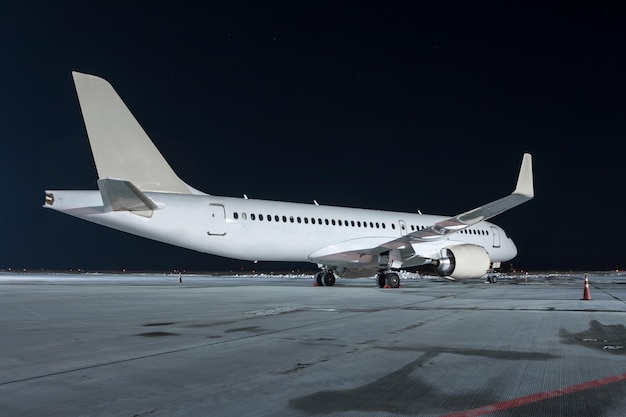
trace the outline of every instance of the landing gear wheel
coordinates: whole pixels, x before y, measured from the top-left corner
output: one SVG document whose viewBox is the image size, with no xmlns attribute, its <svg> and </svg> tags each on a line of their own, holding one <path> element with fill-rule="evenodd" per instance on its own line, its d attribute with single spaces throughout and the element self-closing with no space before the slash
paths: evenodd
<svg viewBox="0 0 626 417">
<path fill-rule="evenodd" d="M 386 276 L 385 280 L 387 285 L 391 287 L 392 288 L 399 288 L 400 286 L 400 278 L 398 274 L 394 272 L 390 272 L 385 274 Z"/>
<path fill-rule="evenodd" d="M 497 277 L 494 275 L 490 275 L 488 278 L 488 282 L 491 283 L 497 283 Z"/>
<path fill-rule="evenodd" d="M 377 279 L 377 284 L 379 288 L 384 288 L 386 283 L 386 280 L 385 273 L 381 272 L 379 272 L 376 277 Z"/>
<path fill-rule="evenodd" d="M 322 276 L 321 279 L 323 285 L 326 286 L 334 286 L 336 280 L 335 277 L 334 273 L 331 271 L 325 271 Z"/>
<path fill-rule="evenodd" d="M 377 280 L 377 284 L 379 288 L 400 288 L 400 278 L 398 274 L 394 272 L 382 272 L 382 271 L 377 274 L 376 278 Z"/>
<path fill-rule="evenodd" d="M 316 273 L 314 278 L 315 280 L 315 284 L 318 286 L 322 286 L 324 285 L 322 281 L 323 272 L 321 271 L 320 271 Z"/>
</svg>

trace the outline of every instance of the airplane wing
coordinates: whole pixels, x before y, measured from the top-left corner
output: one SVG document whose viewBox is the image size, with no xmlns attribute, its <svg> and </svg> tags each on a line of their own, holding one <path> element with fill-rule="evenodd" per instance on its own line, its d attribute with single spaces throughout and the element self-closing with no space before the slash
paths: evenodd
<svg viewBox="0 0 626 417">
<path fill-rule="evenodd" d="M 534 196 L 534 192 L 532 168 L 532 158 L 530 154 L 526 153 L 523 157 L 522 163 L 518 177 L 517 185 L 512 194 L 445 220 L 438 222 L 431 226 L 415 232 L 408 234 L 397 240 L 414 242 L 438 240 L 448 235 L 459 231 L 500 214 L 525 202 L 531 200 Z"/>
<path fill-rule="evenodd" d="M 416 253 L 412 243 L 421 243 L 434 242 L 466 228 L 493 217 L 534 198 L 534 192 L 532 166 L 532 156 L 525 152 L 522 162 L 515 190 L 509 195 L 468 211 L 441 221 L 423 229 L 408 234 L 395 239 L 384 241 L 384 238 L 370 239 L 358 239 L 329 246 L 312 253 L 309 258 L 314 262 L 328 264 L 358 265 L 371 263 L 376 255 L 390 252 L 390 256 L 397 258 L 390 260 L 392 265 L 401 265 L 407 260 L 413 258 L 422 258 L 424 254 Z M 424 245 L 425 252 L 432 253 L 430 245 Z"/>
</svg>

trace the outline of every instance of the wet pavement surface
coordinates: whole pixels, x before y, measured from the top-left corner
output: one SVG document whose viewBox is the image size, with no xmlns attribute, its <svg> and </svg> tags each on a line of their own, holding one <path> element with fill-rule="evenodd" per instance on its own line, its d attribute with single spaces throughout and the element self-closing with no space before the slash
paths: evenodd
<svg viewBox="0 0 626 417">
<path fill-rule="evenodd" d="M 338 280 L 335 287 L 314 287 L 312 276 L 281 277 L 183 276 L 180 284 L 178 275 L 86 275 L 0 274 L 0 416 L 260 416 L 621 416 L 626 415 L 626 278 L 621 274 L 589 273 L 591 300 L 583 300 L 583 274 L 501 276 L 497 284 L 419 279 L 404 280 L 400 289 L 378 289 L 372 279 Z"/>
</svg>

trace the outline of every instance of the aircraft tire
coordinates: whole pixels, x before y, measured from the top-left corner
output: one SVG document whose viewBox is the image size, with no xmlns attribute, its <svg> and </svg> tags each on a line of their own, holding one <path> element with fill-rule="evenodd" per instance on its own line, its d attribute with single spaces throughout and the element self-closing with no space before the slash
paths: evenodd
<svg viewBox="0 0 626 417">
<path fill-rule="evenodd" d="M 400 285 L 400 278 L 398 274 L 394 272 L 390 272 L 385 274 L 385 278 L 386 284 L 393 288 L 398 288 Z"/>
<path fill-rule="evenodd" d="M 379 288 L 384 288 L 386 280 L 386 274 L 382 272 L 379 272 L 377 275 L 377 284 Z"/>
<path fill-rule="evenodd" d="M 335 277 L 334 273 L 331 271 L 327 271 L 323 273 L 322 280 L 324 286 L 334 286 L 336 280 Z"/>
<path fill-rule="evenodd" d="M 323 272 L 321 271 L 320 271 L 315 274 L 315 282 L 318 286 L 322 286 L 324 285 L 322 281 Z"/>
</svg>

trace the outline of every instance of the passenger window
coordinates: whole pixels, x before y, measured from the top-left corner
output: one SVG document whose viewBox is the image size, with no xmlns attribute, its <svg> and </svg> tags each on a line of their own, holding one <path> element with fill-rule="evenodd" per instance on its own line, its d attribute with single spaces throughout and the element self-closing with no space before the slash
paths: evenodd
<svg viewBox="0 0 626 417">
<path fill-rule="evenodd" d="M 331 222 L 333 226 L 336 224 L 335 220 L 333 219 L 332 218 Z"/>
<path fill-rule="evenodd" d="M 280 217 L 277 215 L 275 215 L 275 221 L 278 222 L 280 221 Z"/>
<path fill-rule="evenodd" d="M 282 218 L 283 222 L 285 222 L 286 224 L 287 220 L 287 217 L 283 215 Z"/>
<path fill-rule="evenodd" d="M 256 216 L 253 212 L 250 216 L 251 216 L 251 220 L 253 220 L 254 221 Z"/>
<path fill-rule="evenodd" d="M 243 220 L 246 220 L 247 218 L 247 217 L 246 213 L 242 213 L 242 215 L 241 215 Z"/>
<path fill-rule="evenodd" d="M 294 223 L 294 217 L 292 216 L 290 216 L 290 222 L 293 223 Z"/>
<path fill-rule="evenodd" d="M 307 217 L 304 217 L 304 223 L 306 224 L 310 223 L 309 222 Z"/>
<path fill-rule="evenodd" d="M 234 219 L 238 219 L 239 216 L 237 212 L 234 212 L 233 215 Z"/>
<path fill-rule="evenodd" d="M 297 222 L 300 223 L 302 222 L 301 217 L 298 216 L 297 218 Z"/>
<path fill-rule="evenodd" d="M 311 218 L 311 223 L 314 224 L 315 224 L 315 218 Z"/>
<path fill-rule="evenodd" d="M 271 215 L 267 215 L 267 221 L 270 222 L 272 221 L 272 216 Z"/>
</svg>

